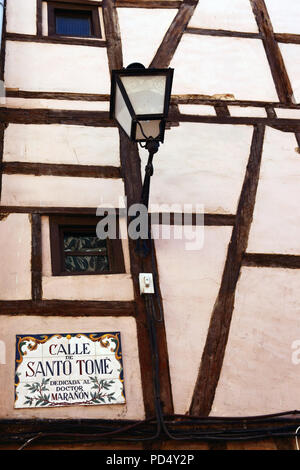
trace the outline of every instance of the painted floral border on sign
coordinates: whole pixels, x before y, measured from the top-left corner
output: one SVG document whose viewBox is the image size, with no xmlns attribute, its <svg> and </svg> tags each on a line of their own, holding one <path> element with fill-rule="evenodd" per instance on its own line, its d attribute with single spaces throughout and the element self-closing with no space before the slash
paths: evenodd
<svg viewBox="0 0 300 470">
<path fill-rule="evenodd" d="M 125 395 L 120 331 L 111 333 L 73 333 L 42 335 L 16 335 L 16 342 L 15 407 L 16 408 L 27 408 L 84 405 L 124 404 L 126 402 Z"/>
</svg>

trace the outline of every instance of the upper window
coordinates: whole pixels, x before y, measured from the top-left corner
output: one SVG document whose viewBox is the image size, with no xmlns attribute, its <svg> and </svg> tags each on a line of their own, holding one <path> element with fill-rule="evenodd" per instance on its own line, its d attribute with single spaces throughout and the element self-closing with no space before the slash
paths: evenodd
<svg viewBox="0 0 300 470">
<path fill-rule="evenodd" d="M 82 216 L 83 217 L 59 216 L 50 217 L 50 231 L 51 249 L 52 269 L 53 275 L 94 274 L 109 274 L 125 272 L 123 255 L 121 241 L 119 238 L 113 240 L 108 238 L 104 240 L 97 238 L 96 227 L 99 218 Z"/>
<path fill-rule="evenodd" d="M 48 34 L 51 35 L 62 36 L 92 38 L 94 37 L 101 38 L 100 24 L 98 7 L 91 5 L 83 5 L 79 4 L 66 6 L 66 3 L 52 2 L 48 2 Z"/>
</svg>

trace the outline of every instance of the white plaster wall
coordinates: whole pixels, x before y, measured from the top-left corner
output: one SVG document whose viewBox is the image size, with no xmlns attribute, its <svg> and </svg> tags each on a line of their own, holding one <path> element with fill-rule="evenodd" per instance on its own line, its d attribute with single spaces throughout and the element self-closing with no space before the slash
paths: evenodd
<svg viewBox="0 0 300 470">
<path fill-rule="evenodd" d="M 119 134 L 116 128 L 65 125 L 59 124 L 44 125 L 26 124 L 15 124 L 11 123 L 5 130 L 3 160 L 9 161 L 74 164 L 85 165 L 107 165 L 120 166 L 119 149 Z"/>
<path fill-rule="evenodd" d="M 58 44 L 25 43 L 14 41 L 7 41 L 6 48 L 5 79 L 5 86 L 8 88 L 16 88 L 22 90 L 75 92 L 82 93 L 110 93 L 110 79 L 108 67 L 106 48 L 101 48 Z"/>
<path fill-rule="evenodd" d="M 236 31 L 254 32 L 258 32 L 257 24 L 256 23 L 249 0 L 200 0 L 190 21 L 189 26 L 210 29 L 220 29 Z"/>
<path fill-rule="evenodd" d="M 163 301 L 171 379 L 175 413 L 182 414 L 186 413 L 189 408 L 205 342 L 211 314 L 219 288 L 232 227 L 205 227 L 203 248 L 198 250 L 186 251 L 186 245 L 187 239 L 178 240 L 174 239 L 174 227 L 171 228 L 171 240 L 159 240 L 155 241 L 161 290 Z"/>
<path fill-rule="evenodd" d="M 126 317 L 72 317 L 71 322 L 69 317 L 63 317 L 63 311 L 61 316 L 52 317 L 32 316 L 0 316 L 0 339 L 5 342 L 7 363 L 0 366 L 0 419 L 7 419 L 57 419 L 61 418 L 72 419 L 144 419 L 144 411 L 141 382 L 135 319 Z M 123 405 L 77 406 L 68 407 L 24 409 L 14 409 L 15 335 L 20 334 L 40 334 L 68 332 L 73 333 L 96 332 L 105 332 L 120 331 L 121 335 L 125 385 L 125 391 L 127 403 Z"/>
<path fill-rule="evenodd" d="M 27 34 L 36 35 L 36 0 L 7 0 L 6 4 L 7 26 L 7 32 L 22 34 Z"/>
<path fill-rule="evenodd" d="M 1 205 L 35 206 L 84 207 L 118 207 L 123 204 L 124 200 L 119 198 L 124 198 L 124 188 L 122 179 L 109 179 L 95 178 L 73 177 L 39 176 L 23 175 L 3 175 L 2 180 L 2 192 Z"/>
<path fill-rule="evenodd" d="M 249 107 L 232 106 L 228 106 L 229 111 L 231 116 L 236 117 L 259 117 L 266 118 L 267 116 L 266 110 L 263 108 L 257 107 L 253 107 L 247 106 Z"/>
<path fill-rule="evenodd" d="M 272 24 L 274 31 L 278 33 L 289 33 L 300 34 L 299 13 L 299 2 L 294 0 L 265 0 L 267 8 Z"/>
<path fill-rule="evenodd" d="M 300 45 L 294 44 L 279 44 L 280 49 L 282 53 L 283 58 L 292 87 L 294 93 L 295 101 L 297 104 L 300 100 Z"/>
<path fill-rule="evenodd" d="M 247 416 L 274 413 L 299 409 L 300 365 L 294 363 L 292 354 L 296 352 L 292 345 L 295 340 L 300 340 L 299 314 L 300 310 L 299 292 L 300 286 L 300 270 L 284 269 L 243 267 L 237 287 L 233 317 L 222 370 L 214 401 L 211 415 L 218 416 Z"/>
<path fill-rule="evenodd" d="M 112 300 L 116 301 L 133 300 L 134 298 L 132 279 L 130 273 L 130 263 L 128 245 L 127 240 L 123 239 L 122 244 L 125 268 L 125 274 L 74 276 L 52 276 L 50 243 L 49 232 L 49 218 L 43 215 L 42 220 L 42 285 L 43 299 L 85 300 Z M 120 229 L 124 231 L 124 226 L 125 220 L 120 221 Z"/>
<path fill-rule="evenodd" d="M 235 99 L 246 100 L 279 101 L 275 89 L 262 41 L 254 39 L 224 37 L 202 36 L 185 33 L 174 55 L 171 65 L 175 70 L 172 94 L 233 94 Z"/>
<path fill-rule="evenodd" d="M 299 204 L 300 192 L 300 156 L 296 150 L 298 146 L 294 134 L 282 132 L 268 127 L 266 131 L 260 177 L 257 193 L 253 219 L 249 236 L 248 251 L 253 252 L 295 254 L 300 254 L 300 228 L 299 224 L 300 212 Z"/>
<path fill-rule="evenodd" d="M 156 52 L 162 40 L 178 10 L 176 9 L 164 9 L 122 8 L 118 8 L 118 14 L 121 36 L 123 52 L 123 62 L 125 67 L 134 62 L 139 62 L 148 67 Z"/>
<path fill-rule="evenodd" d="M 28 214 L 11 214 L 0 220 L 0 257 L 1 261 L 0 280 L 0 300 L 23 300 L 31 298 L 31 223 Z"/>
<path fill-rule="evenodd" d="M 252 126 L 207 124 L 199 123 L 181 123 L 179 127 L 175 127 L 165 133 L 165 140 L 154 159 L 154 175 L 151 182 L 150 204 L 181 204 L 192 204 L 195 212 L 197 205 L 203 205 L 206 213 L 235 213 L 243 181 L 250 150 L 252 135 Z M 143 170 L 147 160 L 147 154 L 146 150 L 140 150 Z M 156 208 L 151 212 L 157 212 Z"/>
<path fill-rule="evenodd" d="M 216 116 L 216 114 L 215 110 L 213 106 L 207 105 L 184 104 L 178 106 L 179 108 L 180 113 L 184 114 L 203 115 L 207 115 Z"/>
<path fill-rule="evenodd" d="M 295 119 L 300 119 L 300 109 L 291 109 L 283 108 L 279 108 L 277 109 L 276 110 L 276 114 L 278 118 Z"/>
</svg>

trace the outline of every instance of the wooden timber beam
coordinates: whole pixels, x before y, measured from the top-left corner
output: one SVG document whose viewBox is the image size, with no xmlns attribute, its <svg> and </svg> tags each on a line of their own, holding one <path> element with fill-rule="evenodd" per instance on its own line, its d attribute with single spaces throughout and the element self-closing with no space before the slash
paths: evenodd
<svg viewBox="0 0 300 470">
<path fill-rule="evenodd" d="M 80 177 L 103 178 L 121 178 L 121 172 L 119 167 L 109 166 L 85 165 L 69 164 L 41 163 L 19 162 L 3 162 L 1 166 L 3 174 L 20 174 L 40 176 L 45 175 L 57 176 Z"/>
<path fill-rule="evenodd" d="M 293 269 L 300 269 L 300 256 L 298 255 L 281 254 L 267 253 L 244 253 L 242 264 L 245 266 L 258 267 L 278 268 Z"/>
<path fill-rule="evenodd" d="M 292 88 L 285 66 L 279 46 L 275 38 L 273 29 L 269 15 L 264 0 L 250 0 L 250 1 L 262 39 L 267 57 L 269 62 L 270 68 L 279 99 L 283 103 L 292 104 L 294 101 Z"/>
<path fill-rule="evenodd" d="M 155 416 L 155 399 L 154 395 L 151 345 L 147 323 L 147 313 L 145 301 L 140 295 L 139 280 L 139 273 L 146 272 L 152 272 L 156 265 L 156 258 L 154 246 L 152 260 L 144 259 L 137 254 L 135 241 L 128 238 L 131 270 L 137 312 L 136 316 L 139 356 L 141 371 L 143 395 L 146 417 Z M 123 131 L 119 129 L 121 170 L 123 175 L 128 207 L 140 201 L 142 185 L 140 159 L 137 144 L 131 142 Z M 108 60 L 110 71 L 122 68 L 123 64 L 122 48 L 117 11 L 113 0 L 103 0 L 103 14 L 107 45 Z M 168 354 L 164 321 L 155 324 L 158 343 L 158 350 L 160 373 L 160 380 L 161 400 L 164 412 L 168 414 L 173 414 L 173 403 L 169 369 Z M 162 305 L 160 293 L 158 285 L 156 301 Z"/>
<path fill-rule="evenodd" d="M 0 301 L 0 315 L 31 315 L 54 316 L 109 316 L 136 316 L 135 305 L 134 301 L 97 301 L 61 300 L 57 299 L 53 300 L 39 300 L 34 300 Z"/>
<path fill-rule="evenodd" d="M 192 16 L 197 5 L 198 1 L 183 0 L 176 15 L 164 37 L 162 42 L 157 51 L 149 67 L 164 68 L 169 66 L 175 52 Z"/>
<path fill-rule="evenodd" d="M 264 125 L 258 125 L 254 129 L 249 159 L 243 184 L 232 234 L 228 249 L 219 292 L 212 313 L 208 332 L 190 408 L 190 414 L 194 416 L 208 416 L 211 410 L 224 359 L 234 305 L 235 291 L 242 263 L 243 257 L 247 247 L 248 238 L 253 215 L 260 170 L 265 129 Z"/>
<path fill-rule="evenodd" d="M 36 213 L 31 215 L 31 281 L 32 301 L 40 301 L 42 298 L 42 250 L 41 227 L 41 215 Z"/>
</svg>

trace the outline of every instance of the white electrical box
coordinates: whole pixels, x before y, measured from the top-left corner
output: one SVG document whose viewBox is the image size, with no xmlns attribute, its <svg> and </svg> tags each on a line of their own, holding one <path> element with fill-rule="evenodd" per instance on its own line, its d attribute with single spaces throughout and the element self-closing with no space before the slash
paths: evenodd
<svg viewBox="0 0 300 470">
<path fill-rule="evenodd" d="M 143 294 L 153 294 L 154 292 L 154 288 L 153 277 L 152 273 L 140 273 L 139 276 L 140 293 Z"/>
</svg>

